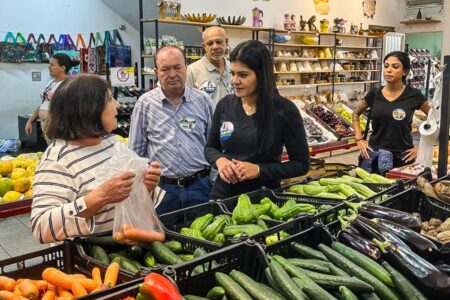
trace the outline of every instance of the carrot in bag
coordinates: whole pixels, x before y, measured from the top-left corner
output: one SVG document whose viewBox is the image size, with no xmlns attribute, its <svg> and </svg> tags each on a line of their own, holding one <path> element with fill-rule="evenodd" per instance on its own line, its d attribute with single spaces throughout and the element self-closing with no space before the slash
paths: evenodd
<svg viewBox="0 0 450 300">
<path fill-rule="evenodd" d="M 39 290 L 37 286 L 34 282 L 34 281 L 28 279 L 24 279 L 18 286 L 20 291 L 23 297 L 28 298 L 26 299 L 34 300 L 38 299 L 38 298 L 40 294 Z"/>
<path fill-rule="evenodd" d="M 123 235 L 125 239 L 129 239 L 137 241 L 150 242 L 159 241 L 163 242 L 165 239 L 165 235 L 163 232 L 155 231 L 151 231 L 137 228 L 130 225 L 124 224 L 123 227 Z"/>
<path fill-rule="evenodd" d="M 13 291 L 16 285 L 16 281 L 13 279 L 6 276 L 0 276 L 0 290 Z"/>
</svg>

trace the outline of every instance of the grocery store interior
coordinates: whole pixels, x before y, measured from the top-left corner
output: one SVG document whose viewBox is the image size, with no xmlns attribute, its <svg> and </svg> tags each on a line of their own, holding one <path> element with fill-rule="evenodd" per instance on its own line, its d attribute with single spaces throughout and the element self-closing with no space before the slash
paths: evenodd
<svg viewBox="0 0 450 300">
<path fill-rule="evenodd" d="M 378 299 L 450 299 L 450 141 L 450 0 L 209 0 L 40 0 L 0 1 L 0 299 L 16 296 L 43 300 L 48 288 L 30 296 L 17 280 L 11 289 L 1 277 L 43 279 L 51 286 L 58 286 L 41 272 L 53 266 L 67 273 L 81 273 L 96 280 L 91 269 L 98 266 L 106 281 L 91 288 L 87 282 L 81 291 L 68 284 L 45 299 L 146 299 L 144 291 L 129 281 L 143 277 L 138 268 L 172 277 L 173 281 L 161 283 L 169 292 L 174 281 L 179 289 L 170 296 L 161 292 L 157 299 L 223 299 Z M 191 210 L 178 210 L 158 216 L 166 235 L 165 251 L 173 251 L 173 261 L 158 260 L 157 249 L 126 237 L 119 242 L 140 248 L 139 259 L 130 254 L 133 250 L 109 251 L 107 242 L 76 238 L 82 227 L 94 226 L 93 219 L 69 216 L 65 210 L 70 201 L 62 193 L 57 205 L 32 201 L 38 187 L 40 198 L 47 193 L 42 186 L 60 178 L 42 174 L 59 172 L 45 170 L 50 164 L 48 145 L 56 145 L 44 135 L 46 121 L 41 114 L 59 84 L 52 57 L 57 54 L 67 56 L 73 64 L 60 80 L 80 74 L 94 74 L 108 82 L 112 97 L 117 100 L 117 126 L 112 132 L 119 142 L 136 151 L 130 135 L 138 101 L 156 90 L 163 92 L 155 62 L 155 52 L 163 46 L 174 46 L 184 50 L 189 82 L 217 106 L 218 100 L 209 91 L 211 80 L 196 86 L 189 65 L 203 63 L 210 74 L 221 72 L 219 80 L 229 80 L 230 94 L 234 92 L 234 67 L 217 70 L 204 43 L 205 30 L 213 26 L 223 28 L 226 35 L 226 63 L 235 48 L 249 40 L 260 40 L 270 53 L 274 87 L 279 95 L 295 105 L 301 118 L 310 159 L 309 171 L 294 177 L 276 178 L 282 187 L 246 191 L 248 200 L 238 194 L 202 204 Z M 387 255 L 373 239 L 382 237 L 365 228 L 359 216 L 382 222 L 386 217 L 389 237 L 382 241 L 406 247 L 426 271 L 429 279 L 419 280 L 412 263 L 398 260 L 401 251 L 390 245 Z M 46 206 L 60 209 L 64 227 L 50 215 L 48 224 L 37 222 Z M 115 280 L 107 289 L 106 278 L 116 253 L 124 257 Z M 398 56 L 385 57 L 392 52 L 404 54 L 410 65 L 395 85 L 392 79 L 398 68 L 405 70 L 405 61 Z M 347 269 L 329 257 L 333 249 L 356 267 Z M 284 141 L 280 163 L 288 163 L 290 149 Z M 237 221 L 240 213 L 249 215 L 251 210 L 257 216 L 250 222 Z M 221 148 L 226 143 L 224 122 L 219 124 Z M 328 260 L 333 267 L 318 263 L 316 269 L 308 259 Z M 259 178 L 268 170 L 253 162 Z M 342 282 L 325 284 L 324 274 Z M 213 235 L 205 229 L 220 223 Z M 351 206 L 361 200 L 368 201 L 367 206 Z M 399 87 L 393 98 L 389 88 Z M 169 179 L 163 173 L 157 184 Z M 104 257 L 93 248 L 103 247 Z M 218 180 L 225 182 L 220 167 Z M 244 112 L 250 117 L 237 91 Z M 435 283 L 438 278 L 442 278 L 442 287 Z M 377 264 L 372 274 L 370 262 Z M 42 233 L 33 234 L 36 225 Z M 202 222 L 202 231 L 194 227 Z M 77 212 L 83 208 L 75 202 Z M 191 176 L 200 178 L 200 171 Z M 423 245 L 429 253 L 416 245 Z M 200 248 L 205 254 L 195 253 Z"/>
</svg>

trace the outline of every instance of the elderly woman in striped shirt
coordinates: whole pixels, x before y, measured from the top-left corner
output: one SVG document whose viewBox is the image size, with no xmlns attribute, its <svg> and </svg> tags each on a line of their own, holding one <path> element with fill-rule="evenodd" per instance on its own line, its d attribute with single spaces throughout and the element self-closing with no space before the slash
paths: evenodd
<svg viewBox="0 0 450 300">
<path fill-rule="evenodd" d="M 94 75 L 80 75 L 63 81 L 54 94 L 49 112 L 49 120 L 46 130 L 47 137 L 54 140 L 46 150 L 36 172 L 33 190 L 33 201 L 30 225 L 34 236 L 42 243 L 48 243 L 73 237 L 111 231 L 113 227 L 115 204 L 126 199 L 131 191 L 134 173 L 124 172 L 101 184 L 96 181 L 95 174 L 97 168 L 108 162 L 114 153 L 114 144 L 120 142 L 115 136 L 110 134 L 117 126 L 116 116 L 118 103 L 112 96 L 107 82 Z M 150 193 L 153 203 L 157 204 L 165 193 L 157 187 L 160 175 L 160 168 L 158 162 L 152 162 L 144 177 L 144 183 Z"/>
</svg>

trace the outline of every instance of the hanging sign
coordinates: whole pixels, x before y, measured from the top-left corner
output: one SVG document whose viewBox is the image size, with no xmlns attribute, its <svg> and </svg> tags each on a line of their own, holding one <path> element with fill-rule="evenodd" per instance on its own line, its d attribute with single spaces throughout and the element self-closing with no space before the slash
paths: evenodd
<svg viewBox="0 0 450 300">
<path fill-rule="evenodd" d="M 120 86 L 130 86 L 135 85 L 134 71 L 134 67 L 112 67 L 114 68 L 110 68 L 110 73 L 111 85 L 119 87 Z"/>
</svg>

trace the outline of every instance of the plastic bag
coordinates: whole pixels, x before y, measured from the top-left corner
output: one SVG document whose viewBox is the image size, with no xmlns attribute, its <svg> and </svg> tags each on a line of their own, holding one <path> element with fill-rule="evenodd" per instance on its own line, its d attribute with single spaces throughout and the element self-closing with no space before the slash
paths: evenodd
<svg viewBox="0 0 450 300">
<path fill-rule="evenodd" d="M 154 209 L 152 201 L 150 199 L 150 195 L 143 182 L 143 178 L 148 165 L 148 160 L 140 157 L 134 152 L 127 148 L 126 144 L 121 142 L 117 141 L 113 147 L 114 153 L 110 160 L 97 170 L 96 177 L 100 184 L 123 172 L 128 171 L 134 172 L 137 175 L 134 177 L 132 190 L 128 198 L 116 204 L 113 232 L 113 237 L 119 242 L 132 245 L 130 244 L 146 243 L 154 241 L 164 241 L 166 235 Z"/>
</svg>

